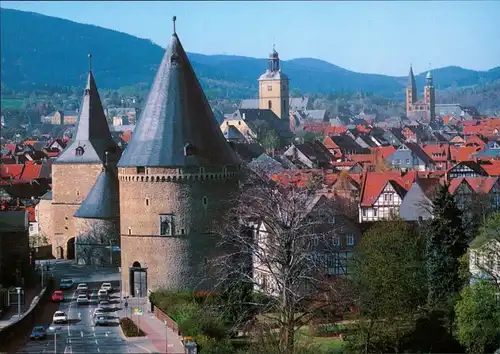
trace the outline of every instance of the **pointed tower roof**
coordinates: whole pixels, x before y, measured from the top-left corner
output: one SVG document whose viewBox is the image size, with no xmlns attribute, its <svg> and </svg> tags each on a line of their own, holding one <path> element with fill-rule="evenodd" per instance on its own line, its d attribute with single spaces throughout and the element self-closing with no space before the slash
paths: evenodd
<svg viewBox="0 0 500 354">
<path fill-rule="evenodd" d="M 411 88 L 415 88 L 416 86 L 416 84 L 414 74 L 412 69 L 412 65 L 410 65 L 409 73 L 408 78 L 408 87 Z"/>
<path fill-rule="evenodd" d="M 105 151 L 109 151 L 114 152 L 119 151 L 117 145 L 112 139 L 95 81 L 90 64 L 86 85 L 74 134 L 71 141 L 54 163 L 58 164 L 69 163 L 81 163 L 85 164 L 90 163 L 104 163 L 105 159 Z M 91 54 L 88 58 L 91 59 Z"/>
<path fill-rule="evenodd" d="M 98 177 L 94 185 L 79 208 L 74 215 L 75 217 L 93 219 L 115 219 L 119 217 L 119 193 L 117 172 L 115 168 L 105 167 Z"/>
<path fill-rule="evenodd" d="M 174 28 L 174 32 L 159 68 L 144 108 L 136 126 L 133 134 L 118 164 L 119 167 L 149 166 L 158 167 L 209 166 L 236 165 L 241 162 L 225 139 L 223 135 L 180 41 Z"/>
</svg>

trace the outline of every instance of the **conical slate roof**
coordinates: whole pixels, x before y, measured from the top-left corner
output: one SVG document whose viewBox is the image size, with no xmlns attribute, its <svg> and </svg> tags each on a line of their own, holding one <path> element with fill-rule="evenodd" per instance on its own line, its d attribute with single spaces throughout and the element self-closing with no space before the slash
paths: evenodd
<svg viewBox="0 0 500 354">
<path fill-rule="evenodd" d="M 240 163 L 239 159 L 225 139 L 222 133 L 179 39 L 176 33 L 174 33 L 159 68 L 145 106 L 135 128 L 134 133 L 118 164 L 119 167 L 149 166 L 154 167 L 213 166 L 236 165 Z"/>
<path fill-rule="evenodd" d="M 119 150 L 112 138 L 110 132 L 93 75 L 91 70 L 89 70 L 86 88 L 85 89 L 75 131 L 71 141 L 66 148 L 54 162 L 55 164 L 70 163 L 104 163 L 105 159 L 105 150 L 114 153 Z"/>
<path fill-rule="evenodd" d="M 74 215 L 75 217 L 93 219 L 114 219 L 119 217 L 119 194 L 118 181 L 116 169 L 110 168 L 104 168 L 98 177 L 94 185 L 79 208 Z"/>
</svg>

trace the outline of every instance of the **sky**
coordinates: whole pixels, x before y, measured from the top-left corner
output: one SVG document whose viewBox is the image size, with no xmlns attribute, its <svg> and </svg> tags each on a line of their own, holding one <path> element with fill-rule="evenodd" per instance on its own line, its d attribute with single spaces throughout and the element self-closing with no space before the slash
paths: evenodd
<svg viewBox="0 0 500 354">
<path fill-rule="evenodd" d="M 195 53 L 240 55 L 260 58 L 267 57 L 274 42 L 282 60 L 307 57 L 321 59 L 352 71 L 400 76 L 406 76 L 411 62 L 415 72 L 420 73 L 429 69 L 453 65 L 476 70 L 487 70 L 500 65 L 500 1 L 416 1 L 412 2 L 396 1 L 379 2 L 373 1 L 318 1 L 255 1 L 251 2 L 237 1 L 202 2 L 188 1 L 181 2 L 141 1 L 108 2 L 102 1 L 2 1 L 1 7 L 34 12 L 111 29 L 149 39 L 165 48 L 172 31 L 172 15 L 177 16 L 177 31 L 186 51 Z"/>
</svg>

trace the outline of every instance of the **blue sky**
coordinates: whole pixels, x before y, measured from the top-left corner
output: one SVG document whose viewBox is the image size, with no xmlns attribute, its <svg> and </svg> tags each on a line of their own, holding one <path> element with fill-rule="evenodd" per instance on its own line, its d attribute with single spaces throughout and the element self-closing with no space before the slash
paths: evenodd
<svg viewBox="0 0 500 354">
<path fill-rule="evenodd" d="M 309 57 L 321 59 L 353 71 L 403 76 L 407 74 L 410 62 L 416 72 L 426 71 L 431 63 L 432 68 L 454 65 L 477 70 L 486 70 L 500 65 L 500 1 L 464 1 L 442 2 L 433 1 L 349 2 L 278 1 L 274 2 L 254 1 L 186 2 L 97 2 L 66 2 L 2 1 L 2 7 L 35 12 L 112 29 L 149 39 L 160 45 L 165 46 L 172 31 L 171 17 L 177 15 L 177 29 L 186 51 L 207 54 L 231 54 L 265 58 L 272 48 L 273 38 L 282 59 Z"/>
</svg>

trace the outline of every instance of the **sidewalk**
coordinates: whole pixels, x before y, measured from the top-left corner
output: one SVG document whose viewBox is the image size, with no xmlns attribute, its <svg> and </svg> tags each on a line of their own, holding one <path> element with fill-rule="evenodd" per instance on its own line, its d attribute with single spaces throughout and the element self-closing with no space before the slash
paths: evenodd
<svg viewBox="0 0 500 354">
<path fill-rule="evenodd" d="M 0 329 L 18 321 L 19 320 L 18 313 L 18 304 L 7 306 L 0 320 Z M 40 284 L 35 287 L 31 288 L 25 290 L 25 300 L 24 305 L 21 305 L 21 318 L 25 312 L 29 310 L 33 301 L 35 297 L 39 295 L 42 290 Z"/>
<path fill-rule="evenodd" d="M 161 353 L 180 354 L 184 354 L 185 351 L 181 341 L 182 338 L 169 328 L 167 328 L 165 324 L 154 316 L 154 314 L 150 312 L 150 308 L 148 305 L 147 300 L 144 299 L 138 303 L 143 310 L 143 316 L 132 315 L 131 318 L 146 334 L 147 338 L 151 341 L 154 351 Z M 129 308 L 127 312 L 129 318 L 132 309 L 138 305 L 135 299 L 129 300 Z M 125 310 L 121 310 L 120 317 L 127 316 Z"/>
</svg>

